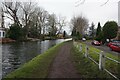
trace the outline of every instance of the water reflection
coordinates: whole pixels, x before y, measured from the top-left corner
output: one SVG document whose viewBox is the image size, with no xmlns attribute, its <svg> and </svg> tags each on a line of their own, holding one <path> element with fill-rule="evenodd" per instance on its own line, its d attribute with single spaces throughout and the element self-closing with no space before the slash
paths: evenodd
<svg viewBox="0 0 120 80">
<path fill-rule="evenodd" d="M 2 44 L 0 44 L 0 80 L 2 79 Z"/>
<path fill-rule="evenodd" d="M 56 44 L 60 43 L 67 40 L 62 39 L 58 39 L 60 40 L 47 40 L 43 41 L 29 42 L 23 42 L 15 43 L 3 44 L 2 47 L 2 55 L 3 53 L 2 58 L 3 58 L 2 61 L 2 70 L 3 74 L 2 72 L 3 77 L 7 74 L 14 70 L 18 68 L 23 64 L 26 62 L 27 62 L 36 56 L 44 52 L 49 48 L 55 45 Z"/>
</svg>

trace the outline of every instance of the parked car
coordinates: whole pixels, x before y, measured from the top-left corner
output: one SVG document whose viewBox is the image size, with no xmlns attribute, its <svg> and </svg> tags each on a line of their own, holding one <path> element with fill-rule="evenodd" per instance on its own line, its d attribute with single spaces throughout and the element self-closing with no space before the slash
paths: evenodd
<svg viewBox="0 0 120 80">
<path fill-rule="evenodd" d="M 86 41 L 86 38 L 82 38 L 82 41 Z"/>
<path fill-rule="evenodd" d="M 110 42 L 106 45 L 109 47 L 111 46 L 109 45 L 116 44 L 120 44 L 120 41 L 118 40 L 114 40 Z"/>
<path fill-rule="evenodd" d="M 90 43 L 93 45 L 100 46 L 102 44 L 98 41 L 94 40 Z"/>
<path fill-rule="evenodd" d="M 120 52 L 120 43 L 111 43 L 113 44 L 109 45 L 110 49 L 114 51 Z"/>
</svg>

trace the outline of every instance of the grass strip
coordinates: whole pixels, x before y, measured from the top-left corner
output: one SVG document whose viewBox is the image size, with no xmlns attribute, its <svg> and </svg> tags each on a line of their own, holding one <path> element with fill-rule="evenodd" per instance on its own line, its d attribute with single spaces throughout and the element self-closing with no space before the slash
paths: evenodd
<svg viewBox="0 0 120 80">
<path fill-rule="evenodd" d="M 111 72 L 113 74 L 120 78 L 120 73 L 119 75 L 120 71 L 120 64 L 114 62 L 106 59 L 105 68 Z M 95 61 L 99 62 L 99 54 L 94 53 L 96 52 L 100 53 L 101 50 L 91 46 L 89 46 L 89 54 Z M 105 53 L 106 56 L 116 60 L 119 61 L 120 61 L 120 60 L 119 56 L 116 56 L 109 53 Z M 85 52 L 85 50 L 86 44 L 77 42 L 78 45 L 82 44 L 82 49 L 81 53 L 84 54 Z M 78 50 L 80 49 L 78 48 L 77 48 Z"/>
<path fill-rule="evenodd" d="M 93 78 L 103 78 L 101 79 L 105 78 L 103 79 L 107 78 L 105 79 L 109 78 L 113 78 L 109 75 L 105 73 L 107 72 L 103 71 L 100 71 L 97 65 L 91 61 L 87 58 L 85 58 L 82 52 L 78 52 L 80 51 L 75 47 L 73 45 L 71 52 L 72 57 L 73 55 L 73 61 L 78 72 L 81 76 L 81 78 L 88 78 L 86 79 Z"/>
<path fill-rule="evenodd" d="M 111 72 L 113 74 L 119 78 L 120 78 L 120 64 L 117 63 L 110 60 L 106 59 L 105 64 L 105 68 Z M 91 46 L 89 46 L 89 54 L 95 61 L 99 62 L 99 55 L 94 52 L 96 52 L 100 53 L 101 50 Z M 120 60 L 119 56 L 115 56 L 115 55 L 109 53 L 105 53 L 106 56 L 116 60 L 120 62 Z M 85 53 L 85 49 L 86 45 L 87 44 L 81 43 L 83 47 L 82 53 Z"/>
</svg>

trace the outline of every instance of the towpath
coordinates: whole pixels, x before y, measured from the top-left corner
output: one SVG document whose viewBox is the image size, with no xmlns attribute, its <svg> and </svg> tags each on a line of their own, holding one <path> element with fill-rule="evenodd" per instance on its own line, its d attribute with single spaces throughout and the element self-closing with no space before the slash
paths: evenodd
<svg viewBox="0 0 120 80">
<path fill-rule="evenodd" d="M 50 71 L 48 77 L 49 78 L 80 78 L 80 76 L 77 72 L 71 59 L 71 55 L 70 52 L 71 54 L 72 42 L 67 42 L 59 49 L 58 54 L 54 60 L 52 65 L 51 66 Z"/>
</svg>

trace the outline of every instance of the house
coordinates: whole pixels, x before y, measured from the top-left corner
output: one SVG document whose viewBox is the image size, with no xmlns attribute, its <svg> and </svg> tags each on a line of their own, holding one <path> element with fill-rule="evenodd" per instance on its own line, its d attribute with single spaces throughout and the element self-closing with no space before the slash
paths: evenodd
<svg viewBox="0 0 120 80">
<path fill-rule="evenodd" d="M 62 33 L 58 33 L 60 34 L 57 34 L 58 39 L 59 38 L 63 38 L 63 34 Z"/>
<path fill-rule="evenodd" d="M 0 38 L 5 38 L 5 28 L 0 28 Z"/>
<path fill-rule="evenodd" d="M 5 38 L 6 32 L 7 29 L 5 28 L 1 28 L 0 26 L 0 43 L 7 43 L 14 42 L 16 41 L 9 38 Z"/>
</svg>

